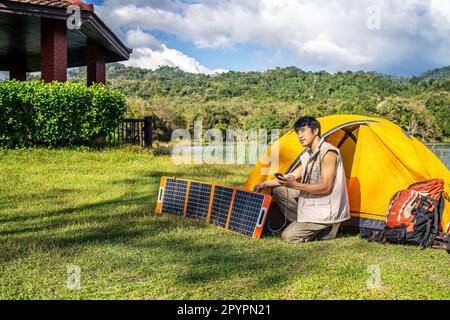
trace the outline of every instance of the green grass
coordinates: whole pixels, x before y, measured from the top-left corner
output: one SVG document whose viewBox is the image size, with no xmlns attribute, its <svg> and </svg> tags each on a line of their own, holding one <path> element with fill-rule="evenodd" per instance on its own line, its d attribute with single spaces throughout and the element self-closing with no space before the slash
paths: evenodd
<svg viewBox="0 0 450 320">
<path fill-rule="evenodd" d="M 450 299 L 450 254 L 436 250 L 420 250 L 414 247 L 370 243 L 354 235 L 344 235 L 335 240 L 297 245 L 284 244 L 278 235 L 252 240 L 214 226 L 169 216 L 155 216 L 154 209 L 160 177 L 164 175 L 219 182 L 234 186 L 242 186 L 251 168 L 247 166 L 173 166 L 169 157 L 157 157 L 130 149 L 121 149 L 93 152 L 35 149 L 36 150 L 0 152 L 0 299 L 169 299 L 254 299 L 258 298 L 293 299 Z M 69 275 L 66 270 L 71 264 L 81 267 L 81 289 L 69 290 L 66 284 Z M 381 274 L 381 288 L 368 289 L 369 265 L 379 265 Z"/>
</svg>

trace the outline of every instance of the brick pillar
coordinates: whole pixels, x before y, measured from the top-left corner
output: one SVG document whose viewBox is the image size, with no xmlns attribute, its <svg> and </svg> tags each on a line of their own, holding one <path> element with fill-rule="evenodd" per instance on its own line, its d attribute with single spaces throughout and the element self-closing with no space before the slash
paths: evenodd
<svg viewBox="0 0 450 320">
<path fill-rule="evenodd" d="M 27 75 L 26 58 L 12 57 L 9 62 L 10 67 L 9 71 L 10 75 L 10 80 L 14 80 L 13 79 L 21 81 L 26 81 L 27 79 Z"/>
<path fill-rule="evenodd" d="M 105 63 L 105 55 L 103 49 L 98 45 L 94 43 L 90 43 L 87 48 L 86 51 L 87 78 L 87 85 L 91 85 L 94 83 L 101 83 L 106 84 Z"/>
<path fill-rule="evenodd" d="M 54 80 L 62 82 L 67 81 L 67 28 L 65 20 L 60 20 L 41 18 L 41 79 L 48 83 Z"/>
</svg>

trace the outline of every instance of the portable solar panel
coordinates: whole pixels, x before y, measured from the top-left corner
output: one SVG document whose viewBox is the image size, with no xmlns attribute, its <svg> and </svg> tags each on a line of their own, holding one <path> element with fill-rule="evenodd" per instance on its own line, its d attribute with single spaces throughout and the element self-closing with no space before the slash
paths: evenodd
<svg viewBox="0 0 450 320">
<path fill-rule="evenodd" d="M 165 177 L 162 177 L 157 202 L 156 212 L 159 214 L 166 213 L 206 221 L 217 225 L 228 230 L 233 231 L 256 239 L 260 238 L 267 215 L 271 200 L 269 195 L 260 194 L 226 186 L 202 182 Z"/>
</svg>

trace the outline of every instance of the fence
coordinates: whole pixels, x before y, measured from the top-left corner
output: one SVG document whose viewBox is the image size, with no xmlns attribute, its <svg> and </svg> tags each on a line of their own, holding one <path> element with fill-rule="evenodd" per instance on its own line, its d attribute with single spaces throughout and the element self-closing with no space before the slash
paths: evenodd
<svg viewBox="0 0 450 320">
<path fill-rule="evenodd" d="M 450 169 L 450 143 L 426 143 L 427 147 L 440 158 L 445 165 Z"/>
<path fill-rule="evenodd" d="M 152 117 L 145 117 L 142 119 L 128 118 L 123 121 L 119 126 L 114 134 L 109 139 L 112 143 L 117 144 L 128 144 L 137 145 L 150 148 L 152 147 L 153 139 L 153 126 Z"/>
</svg>

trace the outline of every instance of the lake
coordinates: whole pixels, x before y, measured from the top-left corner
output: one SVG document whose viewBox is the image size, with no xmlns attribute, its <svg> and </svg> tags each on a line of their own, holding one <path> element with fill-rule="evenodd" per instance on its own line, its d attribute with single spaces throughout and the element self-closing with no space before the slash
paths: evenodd
<svg viewBox="0 0 450 320">
<path fill-rule="evenodd" d="M 449 170 L 450 168 L 450 143 L 427 143 L 426 146 L 440 158 Z M 208 153 L 208 147 L 197 146 L 193 147 L 182 147 L 180 151 L 184 154 L 200 155 Z M 250 162 L 250 164 L 255 164 L 257 159 L 255 157 L 254 162 Z"/>
<path fill-rule="evenodd" d="M 444 163 L 447 167 L 449 170 L 450 168 L 450 143 L 429 143 L 431 144 L 426 144 L 428 148 L 434 152 Z"/>
</svg>

